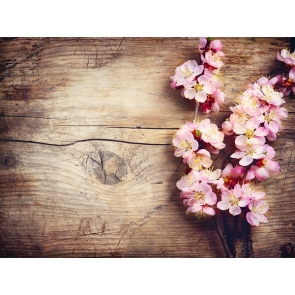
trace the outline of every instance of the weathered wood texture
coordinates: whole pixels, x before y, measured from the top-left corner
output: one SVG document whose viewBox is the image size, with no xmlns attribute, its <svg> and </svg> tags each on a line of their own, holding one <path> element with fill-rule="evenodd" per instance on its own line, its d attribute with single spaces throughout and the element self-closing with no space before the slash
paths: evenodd
<svg viewBox="0 0 295 295">
<path fill-rule="evenodd" d="M 188 59 L 196 59 L 199 38 L 3 38 L 0 43 L 0 224 L 0 257 L 225 257 L 211 218 L 197 219 L 186 215 L 175 184 L 185 168 L 180 159 L 174 157 L 171 142 L 173 134 L 188 120 L 193 118 L 193 104 L 181 98 L 179 92 L 170 88 L 169 76 L 173 75 L 176 67 Z M 267 194 L 270 209 L 268 213 L 269 223 L 253 229 L 253 244 L 255 257 L 280 257 L 280 246 L 295 242 L 294 148 L 295 132 L 294 119 L 295 101 L 288 99 L 286 105 L 290 113 L 285 129 L 272 145 L 278 153 L 276 157 L 283 171 L 267 180 L 261 185 Z M 219 124 L 230 114 L 228 108 L 238 93 L 244 90 L 245 85 L 255 80 L 261 75 L 273 75 L 279 73 L 284 64 L 276 60 L 276 52 L 290 45 L 290 38 L 220 38 L 224 45 L 225 65 L 222 70 L 227 99 L 220 113 L 202 117 L 210 117 L 212 121 Z M 231 150 L 227 149 L 220 153 L 219 160 L 229 154 Z"/>
</svg>

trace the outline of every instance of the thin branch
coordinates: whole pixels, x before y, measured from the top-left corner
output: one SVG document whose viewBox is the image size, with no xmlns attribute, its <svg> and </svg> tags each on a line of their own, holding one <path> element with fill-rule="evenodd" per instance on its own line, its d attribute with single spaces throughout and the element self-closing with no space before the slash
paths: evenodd
<svg viewBox="0 0 295 295">
<path fill-rule="evenodd" d="M 224 228 L 224 231 L 226 239 L 227 245 L 232 255 L 234 256 L 234 247 L 232 241 L 231 233 L 227 219 L 225 211 L 221 211 Z"/>
<path fill-rule="evenodd" d="M 221 241 L 223 247 L 226 254 L 227 258 L 233 258 L 232 254 L 230 252 L 226 243 L 225 244 L 226 237 L 223 235 L 221 231 L 219 222 L 216 215 L 214 215 L 214 219 L 216 230 L 217 233 Z"/>
<path fill-rule="evenodd" d="M 195 111 L 194 116 L 193 123 L 196 123 L 198 116 L 198 115 L 199 102 L 197 102 L 196 100 Z"/>
<path fill-rule="evenodd" d="M 234 220 L 232 234 L 232 240 L 233 252 L 233 256 L 236 257 L 236 238 L 238 225 L 239 215 L 235 215 L 237 216 L 234 216 Z"/>
</svg>

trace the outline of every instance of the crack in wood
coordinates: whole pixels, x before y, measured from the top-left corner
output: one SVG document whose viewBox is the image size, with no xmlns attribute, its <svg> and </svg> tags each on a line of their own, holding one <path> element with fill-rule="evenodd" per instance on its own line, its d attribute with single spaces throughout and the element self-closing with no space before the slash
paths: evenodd
<svg viewBox="0 0 295 295">
<path fill-rule="evenodd" d="M 43 142 L 33 141 L 27 140 L 29 141 L 24 140 L 10 139 L 0 139 L 0 141 L 5 142 L 12 142 L 27 143 L 44 145 L 51 146 L 63 147 L 64 146 L 70 146 L 74 145 L 78 143 L 94 141 L 102 141 L 113 142 L 131 144 L 138 145 L 157 146 L 169 146 L 172 144 L 170 143 L 154 143 L 134 142 L 121 140 L 107 139 L 87 139 L 79 140 L 65 144 L 56 144 Z"/>
</svg>

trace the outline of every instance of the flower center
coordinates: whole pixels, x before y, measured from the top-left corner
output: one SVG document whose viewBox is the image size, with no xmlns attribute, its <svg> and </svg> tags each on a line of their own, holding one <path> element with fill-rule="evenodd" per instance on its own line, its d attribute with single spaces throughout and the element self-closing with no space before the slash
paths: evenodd
<svg viewBox="0 0 295 295">
<path fill-rule="evenodd" d="M 197 92 L 202 90 L 203 88 L 203 86 L 201 84 L 197 83 L 194 85 L 194 88 Z"/>
<path fill-rule="evenodd" d="M 232 193 L 230 193 L 229 196 L 229 202 L 230 202 L 232 206 L 240 204 L 239 203 L 239 199 Z"/>
<path fill-rule="evenodd" d="M 199 202 L 205 203 L 205 194 L 201 192 L 196 192 L 195 195 L 195 199 Z"/>
<path fill-rule="evenodd" d="M 245 133 L 246 137 L 251 138 L 254 136 L 254 131 L 250 129 L 247 129 Z"/>
<path fill-rule="evenodd" d="M 265 121 L 267 121 L 269 123 L 275 116 L 274 112 L 272 110 L 269 114 L 265 114 L 264 117 Z"/>
<path fill-rule="evenodd" d="M 259 206 L 253 206 L 251 210 L 253 213 L 262 214 L 262 213 L 264 210 L 264 209 L 268 207 L 267 203 L 265 202 L 261 203 L 260 202 Z"/>
<path fill-rule="evenodd" d="M 196 167 L 198 171 L 199 170 L 202 170 L 202 155 L 199 155 L 197 154 L 191 165 L 192 167 Z"/>
<path fill-rule="evenodd" d="M 192 76 L 190 75 L 194 74 L 187 68 L 183 71 L 182 72 L 184 75 L 186 79 L 190 77 Z"/>
<path fill-rule="evenodd" d="M 192 148 L 192 143 L 189 142 L 185 140 L 181 140 L 181 144 L 180 142 L 181 147 L 187 150 L 193 149 Z"/>
</svg>

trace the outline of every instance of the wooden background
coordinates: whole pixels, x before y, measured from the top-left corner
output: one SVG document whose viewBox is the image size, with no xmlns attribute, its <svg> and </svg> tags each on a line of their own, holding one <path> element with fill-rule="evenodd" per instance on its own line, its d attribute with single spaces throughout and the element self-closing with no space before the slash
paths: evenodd
<svg viewBox="0 0 295 295">
<path fill-rule="evenodd" d="M 169 76 L 173 75 L 176 67 L 189 59 L 197 59 L 198 38 L 1 38 L 0 46 L 0 257 L 225 257 L 211 218 L 199 219 L 186 215 L 175 184 L 182 174 L 185 167 L 179 158 L 174 157 L 171 142 L 173 134 L 188 120 L 192 120 L 194 111 L 191 103 L 181 98 L 179 91 L 170 88 Z M 276 159 L 283 170 L 262 183 L 271 209 L 267 213 L 270 222 L 252 230 L 254 257 L 282 257 L 282 248 L 295 242 L 294 154 L 293 149 L 295 139 L 294 100 L 286 99 L 289 116 L 284 130 L 272 145 L 277 153 Z M 244 90 L 245 85 L 254 81 L 260 76 L 278 74 L 285 66 L 276 59 L 276 53 L 286 47 L 290 48 L 291 38 L 218 38 L 224 43 L 223 51 L 226 56 L 222 77 L 227 98 L 219 114 L 201 115 L 219 124 L 230 115 L 228 108 L 238 93 Z M 231 151 L 227 149 L 220 153 L 218 160 L 222 160 Z"/>
</svg>

